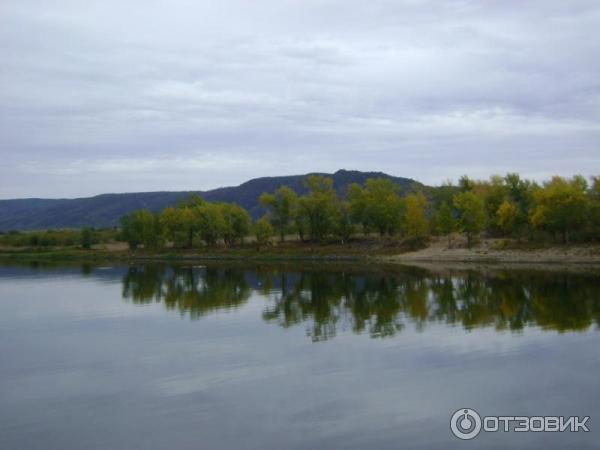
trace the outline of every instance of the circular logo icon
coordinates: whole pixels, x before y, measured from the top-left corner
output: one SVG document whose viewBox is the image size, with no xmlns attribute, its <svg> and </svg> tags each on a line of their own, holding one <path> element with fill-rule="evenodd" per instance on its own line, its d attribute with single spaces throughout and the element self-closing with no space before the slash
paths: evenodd
<svg viewBox="0 0 600 450">
<path fill-rule="evenodd" d="M 468 408 L 463 408 L 456 411 L 451 417 L 450 426 L 452 433 L 458 438 L 464 440 L 469 440 L 475 438 L 481 430 L 482 421 L 480 416 L 475 410 Z"/>
</svg>

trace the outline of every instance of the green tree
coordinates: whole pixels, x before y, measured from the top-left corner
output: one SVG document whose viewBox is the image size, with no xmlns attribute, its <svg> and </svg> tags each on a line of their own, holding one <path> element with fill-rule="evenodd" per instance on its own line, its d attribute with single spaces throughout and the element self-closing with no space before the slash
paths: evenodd
<svg viewBox="0 0 600 450">
<path fill-rule="evenodd" d="M 349 203 L 345 201 L 338 202 L 336 213 L 334 225 L 334 234 L 340 239 L 342 244 L 343 244 L 349 240 L 354 231 L 354 226 L 352 222 L 350 208 Z"/>
<path fill-rule="evenodd" d="M 287 228 L 293 220 L 297 212 L 298 204 L 298 197 L 295 191 L 286 186 L 282 186 L 272 194 L 266 193 L 261 194 L 259 200 L 261 205 L 269 209 L 271 222 L 278 231 L 282 243 L 284 241 L 285 233 Z"/>
<path fill-rule="evenodd" d="M 483 200 L 472 191 L 466 191 L 458 194 L 454 197 L 454 205 L 459 214 L 459 228 L 466 234 L 467 238 L 468 247 L 471 247 L 473 242 L 473 238 L 479 234 L 484 228 L 485 224 L 485 212 Z"/>
<path fill-rule="evenodd" d="M 198 233 L 207 246 L 214 246 L 223 235 L 223 232 L 225 228 L 225 222 L 220 204 L 204 203 L 201 205 L 193 208 L 194 218 L 198 228 Z"/>
<path fill-rule="evenodd" d="M 333 179 L 315 175 L 309 177 L 306 184 L 309 190 L 308 194 L 300 198 L 299 203 L 299 214 L 305 217 L 309 235 L 314 240 L 322 241 L 333 229 L 337 200 L 337 196 L 333 188 Z"/>
<path fill-rule="evenodd" d="M 509 173 L 504 178 L 508 193 L 508 200 L 518 207 L 518 212 L 514 220 L 513 229 L 518 238 L 521 239 L 522 235 L 528 230 L 530 213 L 533 199 L 532 194 L 537 185 L 529 180 L 522 180 L 519 175 L 515 173 Z"/>
<path fill-rule="evenodd" d="M 184 207 L 178 208 L 168 207 L 161 212 L 159 218 L 165 237 L 168 241 L 172 242 L 174 247 L 186 247 L 191 248 L 193 243 L 193 237 L 195 230 L 194 218 L 192 210 L 190 207 Z"/>
<path fill-rule="evenodd" d="M 127 214 L 121 218 L 120 223 L 121 228 L 120 237 L 121 240 L 128 243 L 130 249 L 137 249 L 141 242 L 140 238 L 140 234 L 137 229 L 137 224 L 135 224 L 133 219 L 132 214 Z"/>
<path fill-rule="evenodd" d="M 147 210 L 142 210 L 140 214 L 140 220 L 142 224 L 142 243 L 146 249 L 151 249 L 156 248 L 162 245 L 163 241 L 162 237 L 163 235 L 158 216 Z"/>
<path fill-rule="evenodd" d="M 81 243 L 81 247 L 84 249 L 90 249 L 94 243 L 94 235 L 92 229 L 85 227 L 86 228 L 82 228 L 81 233 L 80 239 Z"/>
<path fill-rule="evenodd" d="M 127 242 L 132 249 L 136 249 L 139 245 L 143 245 L 145 249 L 157 248 L 162 242 L 162 229 L 158 215 L 155 215 L 147 209 L 142 209 L 131 213 L 123 217 L 121 221 L 121 231 L 122 239 Z"/>
<path fill-rule="evenodd" d="M 447 202 L 443 202 L 437 212 L 435 221 L 437 230 L 440 235 L 444 236 L 448 236 L 448 247 L 451 247 L 452 241 L 452 234 L 456 229 L 457 225 L 452 210 Z"/>
<path fill-rule="evenodd" d="M 537 228 L 543 228 L 561 235 L 563 243 L 568 243 L 573 232 L 580 231 L 585 224 L 588 213 L 588 202 L 586 196 L 587 184 L 586 180 L 577 176 L 569 180 L 561 177 L 555 177 L 533 193 L 535 206 L 531 218 L 532 225 Z"/>
<path fill-rule="evenodd" d="M 235 204 L 230 204 L 224 203 L 220 205 L 223 221 L 223 228 L 222 235 L 224 240 L 227 245 L 231 245 L 237 241 L 243 242 L 244 237 L 249 234 L 252 221 L 250 216 L 245 209 Z"/>
<path fill-rule="evenodd" d="M 165 232 L 169 235 L 175 246 L 179 247 L 192 248 L 194 243 L 194 237 L 200 232 L 200 224 L 198 218 L 197 209 L 204 206 L 209 203 L 198 195 L 192 194 L 187 199 L 180 201 L 174 211 L 167 213 L 171 215 L 170 229 Z M 169 219 L 165 218 L 166 222 Z"/>
<path fill-rule="evenodd" d="M 373 229 L 379 232 L 382 237 L 385 234 L 393 234 L 403 229 L 404 221 L 405 204 L 399 193 L 400 187 L 388 179 L 382 178 L 376 179 L 367 179 L 364 189 L 354 183 L 349 188 L 348 195 L 350 203 L 350 210 L 353 218 L 358 222 L 362 223 L 365 230 Z"/>
<path fill-rule="evenodd" d="M 309 227 L 307 218 L 303 211 L 299 210 L 294 219 L 294 227 L 299 236 L 300 241 L 304 242 L 307 235 Z"/>
<path fill-rule="evenodd" d="M 473 190 L 475 186 L 475 182 L 470 178 L 466 175 L 464 175 L 459 179 L 458 186 L 461 192 L 465 192 Z"/>
<path fill-rule="evenodd" d="M 422 238 L 428 235 L 429 231 L 428 222 L 426 216 L 427 200 L 424 194 L 420 192 L 407 195 L 405 199 L 406 209 L 406 229 L 408 237 L 418 238 Z"/>
<path fill-rule="evenodd" d="M 196 194 L 191 194 L 188 198 L 179 202 L 178 207 L 179 208 L 193 208 L 199 206 L 201 206 L 207 203 L 203 198 Z"/>
<path fill-rule="evenodd" d="M 269 242 L 274 230 L 270 222 L 266 217 L 262 217 L 262 218 L 256 221 L 253 227 L 253 232 L 255 236 L 256 240 L 258 250 Z"/>
<path fill-rule="evenodd" d="M 445 201 L 448 204 L 452 204 L 453 196 L 460 192 L 460 188 L 453 183 L 452 180 L 445 180 L 440 186 L 431 189 L 427 192 L 429 199 L 430 197 L 437 210 Z"/>
<path fill-rule="evenodd" d="M 199 230 L 199 225 L 196 219 L 196 216 L 194 212 L 194 207 L 179 208 L 179 217 L 181 224 L 182 233 L 186 238 L 186 242 L 185 246 L 192 249 L 194 236 Z"/>
<path fill-rule="evenodd" d="M 354 223 L 361 224 L 365 233 L 369 232 L 369 230 L 371 223 L 368 213 L 367 206 L 367 196 L 363 187 L 356 183 L 352 183 L 348 188 L 347 196 L 349 200 L 349 212 Z"/>
</svg>

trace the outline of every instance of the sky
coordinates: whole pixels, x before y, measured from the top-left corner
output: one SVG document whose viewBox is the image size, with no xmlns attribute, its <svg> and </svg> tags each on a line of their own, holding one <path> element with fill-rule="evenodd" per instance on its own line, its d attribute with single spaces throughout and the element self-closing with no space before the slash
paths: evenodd
<svg viewBox="0 0 600 450">
<path fill-rule="evenodd" d="M 600 3 L 596 0 L 260 0 L 61 0 L 1 0 L 0 13 L 0 198 L 45 197 L 79 197 L 103 193 L 166 190 L 201 190 L 241 183 L 253 177 L 335 171 L 342 168 L 381 171 L 435 185 L 465 174 L 478 178 L 515 171 L 540 181 L 552 175 L 600 175 Z"/>
</svg>

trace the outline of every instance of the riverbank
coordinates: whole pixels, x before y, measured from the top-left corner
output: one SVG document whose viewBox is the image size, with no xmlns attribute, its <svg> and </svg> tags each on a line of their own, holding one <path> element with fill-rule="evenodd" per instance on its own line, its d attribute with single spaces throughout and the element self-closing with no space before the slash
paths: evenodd
<svg viewBox="0 0 600 450">
<path fill-rule="evenodd" d="M 121 243 L 97 246 L 89 251 L 73 247 L 63 248 L 36 249 L 0 248 L 0 261 L 79 261 L 90 262 L 113 261 L 128 262 L 145 261 L 244 260 L 277 261 L 354 261 L 416 265 L 427 264 L 483 263 L 488 264 L 555 264 L 566 265 L 573 264 L 600 265 L 600 245 L 596 244 L 560 246 L 521 244 L 500 239 L 484 239 L 472 248 L 467 248 L 464 238 L 455 236 L 450 247 L 446 238 L 432 238 L 424 248 L 412 250 L 410 244 L 405 241 L 378 239 L 362 239 L 343 244 L 337 243 L 313 244 L 294 241 L 271 245 L 258 250 L 255 245 L 249 244 L 243 246 L 229 247 L 220 246 L 200 249 L 166 249 L 158 251 L 130 250 Z"/>
<path fill-rule="evenodd" d="M 298 241 L 292 241 L 265 246 L 259 249 L 252 243 L 230 247 L 222 246 L 207 247 L 191 249 L 176 249 L 170 248 L 159 250 L 129 250 L 126 245 L 118 243 L 96 246 L 89 250 L 71 247 L 67 248 L 55 248 L 41 249 L 27 248 L 23 249 L 15 248 L 0 248 L 0 260 L 20 260 L 119 261 L 162 260 L 176 261 L 201 260 L 290 260 L 357 261 L 380 256 L 390 256 L 407 251 L 406 247 L 400 242 L 393 240 L 361 239 L 344 244 L 336 242 L 318 244 L 302 243 Z"/>
<path fill-rule="evenodd" d="M 577 264 L 600 265 L 600 245 L 596 244 L 568 245 L 544 245 L 522 244 L 507 241 L 503 239 L 484 239 L 472 248 L 467 248 L 464 238 L 458 237 L 449 247 L 447 239 L 433 239 L 426 248 L 381 258 L 388 262 L 412 264 L 417 263 L 483 263 L 512 264 Z"/>
</svg>

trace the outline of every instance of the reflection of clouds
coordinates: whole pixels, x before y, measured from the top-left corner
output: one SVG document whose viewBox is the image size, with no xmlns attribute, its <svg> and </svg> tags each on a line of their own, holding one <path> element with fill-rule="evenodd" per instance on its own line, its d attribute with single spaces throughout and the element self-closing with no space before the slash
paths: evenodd
<svg viewBox="0 0 600 450">
<path fill-rule="evenodd" d="M 121 302 L 114 302 L 110 300 L 121 296 L 121 287 L 117 280 L 109 281 L 95 278 L 82 280 L 81 275 L 70 274 L 66 275 L 53 274 L 44 279 L 35 279 L 29 277 L 6 279 L 0 280 L 0 298 L 16 298 L 27 297 L 22 303 L 11 304 L 11 310 L 4 312 L 32 322 L 50 320 L 63 320 L 65 316 L 74 324 L 88 321 L 140 317 L 141 311 Z M 152 311 L 147 309 L 143 314 L 149 314 L 161 313 L 161 309 L 155 307 Z M 0 301 L 0 311 L 2 306 Z"/>
<path fill-rule="evenodd" d="M 103 378 L 96 372 L 95 368 L 91 367 L 86 369 L 61 369 L 36 373 L 12 379 L 8 382 L 4 382 L 0 391 L 4 402 L 26 402 L 59 397 L 66 399 L 71 399 L 89 395 L 100 395 L 104 396 L 117 395 L 122 391 L 122 387 L 116 383 L 112 385 L 102 382 Z"/>
<path fill-rule="evenodd" d="M 208 368 L 201 373 L 192 375 L 180 375 L 159 380 L 155 385 L 156 390 L 163 395 L 169 396 L 184 395 L 209 390 L 222 385 L 230 385 L 236 383 L 241 383 L 263 381 L 268 383 L 270 378 L 285 376 L 289 372 L 289 368 L 285 364 L 277 365 L 270 364 L 268 365 L 262 364 L 237 366 L 233 363 L 230 367 Z"/>
</svg>

